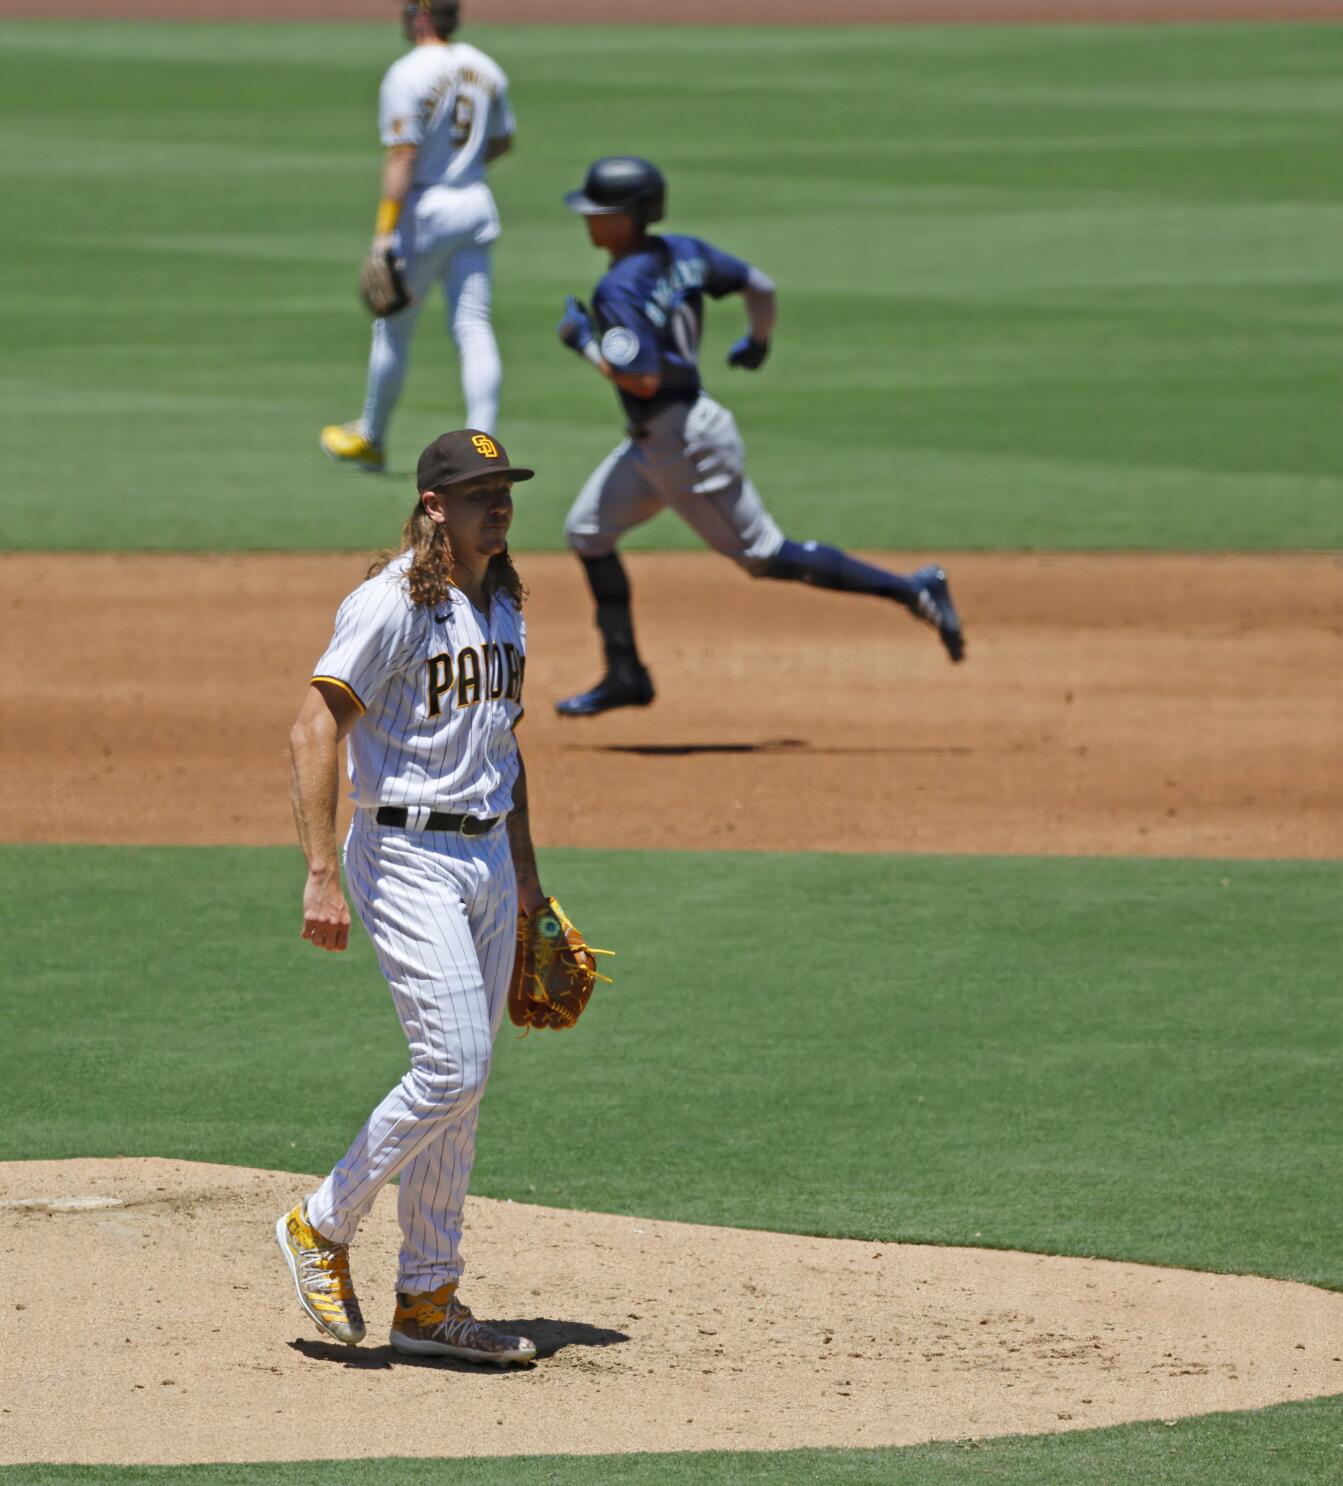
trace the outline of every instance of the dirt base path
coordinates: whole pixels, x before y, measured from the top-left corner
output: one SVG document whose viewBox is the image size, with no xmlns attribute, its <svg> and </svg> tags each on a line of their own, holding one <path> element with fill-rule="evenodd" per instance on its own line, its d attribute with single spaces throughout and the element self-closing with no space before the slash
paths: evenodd
<svg viewBox="0 0 1343 1486">
<path fill-rule="evenodd" d="M 274 1219 L 316 1181 L 285 1174 L 162 1160 L 0 1164 L 0 1230 L 11 1297 L 0 1319 L 4 1409 L 0 1416 L 0 1462 L 173 1463 L 286 1459 L 876 1446 L 1015 1433 L 1041 1433 L 1255 1407 L 1343 1390 L 1343 1296 L 1285 1282 L 1013 1253 L 814 1239 L 545 1209 L 472 1198 L 468 1205 L 469 1284 L 462 1291 L 477 1313 L 533 1335 L 542 1360 L 526 1371 L 400 1358 L 386 1345 L 397 1234 L 392 1201 L 379 1203 L 352 1253 L 370 1336 L 358 1350 L 326 1342 L 300 1311 L 272 1238 Z M 97 1316 L 70 1298 L 86 1292 L 90 1275 L 98 1276 Z"/>
<path fill-rule="evenodd" d="M 577 564 L 565 555 L 525 557 L 530 645 L 523 738 L 541 844 L 658 848 L 1319 857 L 1343 856 L 1343 559 L 1326 556 L 1219 557 L 952 555 L 947 558 L 970 638 L 967 663 L 950 666 L 931 632 L 890 605 L 783 584 L 752 583 L 713 554 L 657 554 L 630 559 L 640 631 L 660 693 L 654 706 L 576 722 L 556 718 L 551 702 L 594 681 L 599 668 L 590 605 Z M 286 735 L 340 599 L 362 576 L 357 556 L 86 556 L 0 555 L 0 607 L 7 637 L 0 660 L 0 835 L 11 841 L 291 844 Z"/>
</svg>

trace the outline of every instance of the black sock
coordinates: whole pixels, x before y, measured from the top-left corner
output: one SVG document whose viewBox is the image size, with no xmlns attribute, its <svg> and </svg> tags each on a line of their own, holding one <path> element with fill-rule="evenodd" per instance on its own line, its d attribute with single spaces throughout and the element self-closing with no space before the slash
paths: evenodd
<svg viewBox="0 0 1343 1486">
<path fill-rule="evenodd" d="M 821 588 L 884 597 L 913 608 L 920 588 L 909 578 L 861 561 L 838 549 L 812 541 L 801 543 L 785 540 L 777 553 L 767 563 L 761 573 L 763 577 L 780 580 L 804 582 Z"/>
<path fill-rule="evenodd" d="M 599 557 L 581 559 L 596 604 L 596 620 L 602 639 L 608 674 L 620 680 L 636 677 L 644 671 L 633 634 L 630 585 L 620 556 L 615 552 Z"/>
</svg>

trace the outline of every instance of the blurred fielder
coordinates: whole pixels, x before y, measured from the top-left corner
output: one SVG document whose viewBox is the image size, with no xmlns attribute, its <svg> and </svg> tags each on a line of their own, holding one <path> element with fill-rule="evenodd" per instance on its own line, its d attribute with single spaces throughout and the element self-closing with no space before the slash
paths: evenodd
<svg viewBox="0 0 1343 1486">
<path fill-rule="evenodd" d="M 410 302 L 374 321 L 364 412 L 356 422 L 324 427 L 319 438 L 323 451 L 334 460 L 371 472 L 383 471 L 385 433 L 404 382 L 415 325 L 426 296 L 436 282 L 443 287 L 449 328 L 459 352 L 467 426 L 493 434 L 497 425 L 501 364 L 491 324 L 491 245 L 500 232 L 498 212 L 485 178 L 486 166 L 510 150 L 515 127 L 505 74 L 489 56 L 454 37 L 459 21 L 458 0 L 410 0 L 403 12 L 404 31 L 413 48 L 389 68 L 380 87 L 379 126 L 383 145 L 382 188 L 370 258 L 389 257 Z"/>
</svg>

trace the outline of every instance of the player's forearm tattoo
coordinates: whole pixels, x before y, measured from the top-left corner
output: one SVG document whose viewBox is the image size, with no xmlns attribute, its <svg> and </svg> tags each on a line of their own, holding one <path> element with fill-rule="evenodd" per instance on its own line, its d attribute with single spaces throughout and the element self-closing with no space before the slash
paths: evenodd
<svg viewBox="0 0 1343 1486">
<path fill-rule="evenodd" d="M 529 807 L 525 767 L 520 764 L 518 776 L 513 788 L 513 807 L 507 820 L 510 848 L 517 880 L 519 900 L 525 904 L 539 892 L 539 875 L 530 828 Z"/>
</svg>

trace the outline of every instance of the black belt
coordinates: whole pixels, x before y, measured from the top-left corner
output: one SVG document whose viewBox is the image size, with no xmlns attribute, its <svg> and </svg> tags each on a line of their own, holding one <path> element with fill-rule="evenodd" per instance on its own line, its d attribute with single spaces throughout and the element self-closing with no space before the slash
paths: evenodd
<svg viewBox="0 0 1343 1486">
<path fill-rule="evenodd" d="M 469 838 L 485 835 L 498 824 L 502 817 L 485 818 L 437 811 L 431 811 L 423 817 L 416 811 L 416 829 L 457 833 Z M 405 807 L 378 807 L 375 818 L 379 825 L 398 827 L 407 827 L 412 813 Z"/>
</svg>

